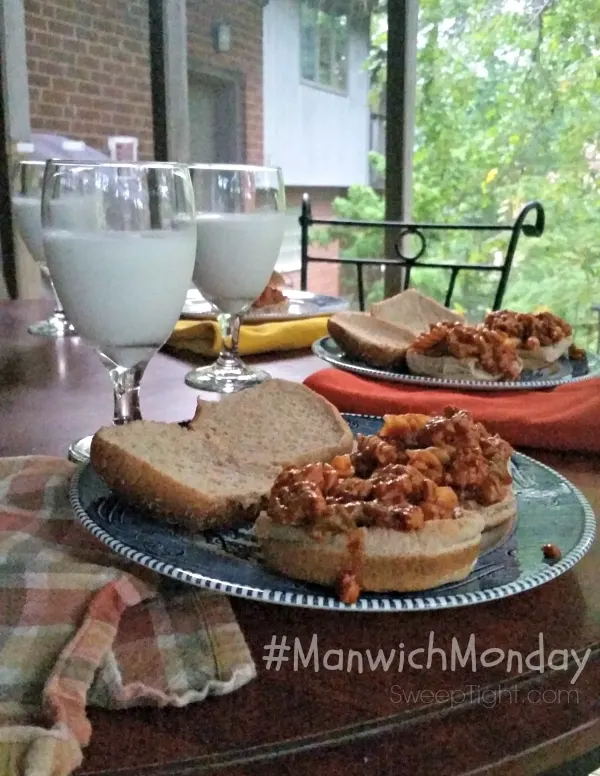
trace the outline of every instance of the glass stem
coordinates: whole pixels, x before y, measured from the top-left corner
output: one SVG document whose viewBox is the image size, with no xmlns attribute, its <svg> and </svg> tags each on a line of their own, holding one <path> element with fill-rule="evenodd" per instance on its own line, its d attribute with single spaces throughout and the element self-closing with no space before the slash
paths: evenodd
<svg viewBox="0 0 600 776">
<path fill-rule="evenodd" d="M 53 282 L 50 280 L 52 290 L 54 297 L 54 314 L 60 317 L 64 316 L 64 311 L 62 305 L 58 296 Z"/>
<path fill-rule="evenodd" d="M 41 271 L 42 276 L 45 280 L 49 286 L 53 296 L 54 300 L 54 313 L 56 316 L 63 317 L 64 315 L 64 311 L 61 302 L 59 298 L 54 284 L 49 271 L 46 265 L 43 265 Z"/>
<path fill-rule="evenodd" d="M 219 367 L 227 367 L 238 364 L 240 360 L 238 350 L 241 317 L 237 314 L 221 313 L 218 317 L 218 321 L 221 334 L 221 347 L 219 357 L 216 365 Z"/>
<path fill-rule="evenodd" d="M 113 421 L 115 425 L 122 425 L 132 421 L 142 419 L 139 401 L 140 384 L 146 365 L 139 364 L 132 368 L 116 367 L 110 370 L 110 375 L 113 383 L 114 401 L 114 417 Z"/>
</svg>

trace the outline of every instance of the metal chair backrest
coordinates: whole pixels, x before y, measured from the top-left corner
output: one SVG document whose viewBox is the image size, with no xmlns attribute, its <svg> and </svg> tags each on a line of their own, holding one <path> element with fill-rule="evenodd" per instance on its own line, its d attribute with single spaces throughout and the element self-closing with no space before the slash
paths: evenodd
<svg viewBox="0 0 600 776">
<path fill-rule="evenodd" d="M 513 224 L 453 224 L 407 223 L 391 221 L 359 221 L 336 219 L 313 218 L 309 195 L 304 193 L 300 220 L 301 232 L 301 289 L 307 290 L 308 265 L 312 262 L 348 264 L 356 266 L 359 304 L 360 310 L 365 309 L 365 296 L 363 270 L 364 266 L 387 265 L 403 267 L 402 287 L 405 291 L 410 285 L 412 272 L 415 268 L 444 270 L 449 273 L 449 281 L 444 301 L 445 307 L 451 305 L 459 272 L 476 272 L 497 273 L 498 279 L 492 309 L 497 310 L 501 308 L 517 246 L 521 233 L 529 237 L 541 237 L 545 226 L 545 215 L 543 207 L 539 201 L 529 202 L 522 208 Z M 380 228 L 384 230 L 395 230 L 394 251 L 396 256 L 392 258 L 356 258 L 309 255 L 310 239 L 309 229 L 313 226 L 360 228 Z M 507 232 L 511 234 L 501 262 L 494 263 L 442 262 L 420 262 L 426 251 L 427 245 L 426 234 L 435 231 Z M 410 236 L 417 238 L 419 246 L 415 254 L 409 257 L 403 253 L 403 245 Z M 531 224 L 525 222 L 530 213 L 535 213 L 535 222 Z"/>
</svg>

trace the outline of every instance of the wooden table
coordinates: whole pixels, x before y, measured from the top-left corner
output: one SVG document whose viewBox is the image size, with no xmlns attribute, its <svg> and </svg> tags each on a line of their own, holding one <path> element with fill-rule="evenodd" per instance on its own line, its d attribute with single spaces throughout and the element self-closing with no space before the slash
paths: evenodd
<svg viewBox="0 0 600 776">
<path fill-rule="evenodd" d="M 399 774 L 448 776 L 458 774 L 539 774 L 600 745 L 599 703 L 600 673 L 600 542 L 570 573 L 531 592 L 486 605 L 443 612 L 372 614 L 323 613 L 236 600 L 232 601 L 258 666 L 259 678 L 235 694 L 180 709 L 143 709 L 118 712 L 89 710 L 94 732 L 80 773 L 167 776 L 218 772 L 234 776 Z M 25 326 L 49 312 L 44 302 L 10 302 L 0 304 L 0 455 L 65 454 L 69 442 L 111 421 L 112 405 L 109 377 L 95 355 L 77 339 L 54 341 L 29 335 Z M 316 633 L 321 655 L 328 649 L 406 649 L 427 648 L 432 632 L 436 645 L 450 651 L 453 636 L 463 652 L 474 634 L 478 654 L 491 647 L 528 654 L 538 647 L 539 633 L 543 634 L 547 656 L 551 649 L 593 650 L 575 686 L 569 683 L 575 669 L 506 675 L 504 663 L 495 668 L 444 670 L 435 654 L 431 668 L 363 672 L 294 670 L 291 664 L 267 672 L 262 660 L 264 646 L 274 635 L 300 638 L 305 650 Z M 177 420 L 190 416 L 197 395 L 182 382 L 189 365 L 160 353 L 151 363 L 143 382 L 142 409 L 149 419 Z M 600 458 L 590 456 L 542 454 L 538 456 L 568 477 L 600 508 Z M 300 380 L 322 364 L 306 353 L 261 361 L 273 375 Z"/>
</svg>

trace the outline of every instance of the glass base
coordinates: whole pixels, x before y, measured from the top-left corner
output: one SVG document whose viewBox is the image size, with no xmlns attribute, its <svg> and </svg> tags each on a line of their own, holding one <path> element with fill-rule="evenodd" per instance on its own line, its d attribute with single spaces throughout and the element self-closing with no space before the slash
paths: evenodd
<svg viewBox="0 0 600 776">
<path fill-rule="evenodd" d="M 40 336 L 55 338 L 59 338 L 67 336 L 72 336 L 76 335 L 75 329 L 62 312 L 56 312 L 46 320 L 37 322 L 28 327 L 29 333 Z"/>
<path fill-rule="evenodd" d="M 68 459 L 75 463 L 85 463 L 89 462 L 90 454 L 90 448 L 92 439 L 92 435 L 85 437 L 70 445 L 68 453 Z"/>
<path fill-rule="evenodd" d="M 220 360 L 211 366 L 198 368 L 188 373 L 185 378 L 185 384 L 197 390 L 229 394 L 255 386 L 271 379 L 271 375 L 264 370 L 252 369 L 238 360 L 228 367 L 221 366 Z"/>
</svg>

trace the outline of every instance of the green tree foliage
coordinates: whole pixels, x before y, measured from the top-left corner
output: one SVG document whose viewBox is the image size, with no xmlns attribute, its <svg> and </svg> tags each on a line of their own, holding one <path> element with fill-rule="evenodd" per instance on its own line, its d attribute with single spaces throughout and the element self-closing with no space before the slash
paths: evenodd
<svg viewBox="0 0 600 776">
<path fill-rule="evenodd" d="M 521 237 L 519 250 L 504 303 L 519 311 L 547 307 L 577 324 L 579 341 L 593 337 L 591 327 L 596 322 L 589 306 L 600 298 L 600 3 L 596 0 L 421 0 L 418 39 L 416 127 L 415 133 L 413 218 L 417 221 L 488 223 L 512 221 L 527 200 L 540 199 L 546 211 L 546 232 L 541 239 Z M 505 243 L 492 234 L 482 233 L 480 237 L 458 234 L 430 241 L 428 258 L 491 262 Z M 333 203 L 336 213 L 343 218 L 382 219 L 385 207 L 380 195 L 369 187 L 355 186 Z M 457 286 L 456 302 L 474 316 L 480 316 L 492 297 L 482 273 L 464 273 Z M 371 230 L 335 231 L 326 236 L 340 239 L 342 256 L 383 256 L 380 232 Z M 374 27 L 373 49 L 368 64 L 373 74 L 374 102 L 385 81 L 385 33 L 380 24 Z M 415 284 L 439 298 L 447 281 L 431 269 L 415 274 Z M 370 272 L 371 300 L 382 294 L 381 272 L 378 268 Z M 354 287 L 354 274 L 348 267 L 343 273 Z M 375 155 L 371 161 L 382 168 L 383 160 Z"/>
</svg>

